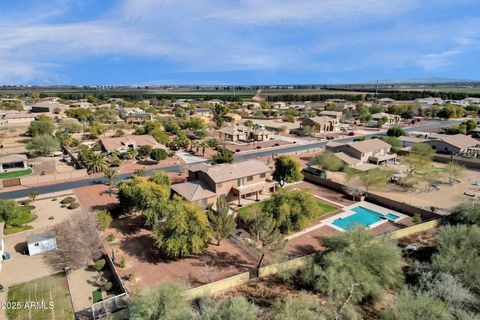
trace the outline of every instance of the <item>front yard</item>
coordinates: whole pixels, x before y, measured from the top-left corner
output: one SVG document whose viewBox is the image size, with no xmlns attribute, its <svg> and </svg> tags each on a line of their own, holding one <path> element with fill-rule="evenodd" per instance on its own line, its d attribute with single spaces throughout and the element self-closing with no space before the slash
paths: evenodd
<svg viewBox="0 0 480 320">
<path fill-rule="evenodd" d="M 28 169 L 13 171 L 0 173 L 0 179 L 6 179 L 15 178 L 31 174 L 33 169 L 29 168 Z"/>
<path fill-rule="evenodd" d="M 36 207 L 29 205 L 21 206 L 19 208 L 20 213 L 18 217 L 9 222 L 9 224 L 5 227 L 4 234 L 7 235 L 23 231 L 32 229 L 33 227 L 26 224 L 35 220 L 38 217 L 30 212 Z"/>
<path fill-rule="evenodd" d="M 19 320 L 30 319 L 34 320 L 67 319 L 73 319 L 73 310 L 67 281 L 64 273 L 58 273 L 54 275 L 45 277 L 28 282 L 11 286 L 8 290 L 8 302 L 11 307 L 7 309 L 8 320 Z"/>
</svg>

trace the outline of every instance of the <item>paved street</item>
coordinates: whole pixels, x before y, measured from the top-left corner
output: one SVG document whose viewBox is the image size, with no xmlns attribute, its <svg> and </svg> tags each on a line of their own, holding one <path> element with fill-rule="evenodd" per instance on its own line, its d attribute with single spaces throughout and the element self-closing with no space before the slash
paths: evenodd
<svg viewBox="0 0 480 320">
<path fill-rule="evenodd" d="M 0 193 L 0 199 L 12 199 L 25 197 L 28 191 L 35 191 L 41 194 L 67 190 L 98 184 L 102 184 L 107 181 L 103 178 L 96 177 L 68 182 L 59 183 L 13 191 L 5 191 Z M 240 154 L 235 155 L 235 161 L 239 161 L 263 157 L 270 157 L 274 155 L 304 151 L 312 149 L 324 147 L 328 141 L 321 141 L 312 143 L 300 145 L 296 145 L 285 147 L 278 149 L 268 149 Z M 404 129 L 408 132 L 415 131 L 419 131 L 450 126 L 457 124 L 460 120 L 450 120 L 446 121 L 439 121 L 408 128 Z M 180 172 L 188 167 L 188 164 L 168 166 L 157 170 L 161 170 L 167 172 Z M 121 174 L 116 178 L 119 180 L 127 179 L 132 177 L 132 173 L 127 173 L 125 174 Z M 347 142 L 352 141 L 354 137 L 349 137 L 336 140 L 334 141 L 343 142 Z M 368 138 L 375 136 L 386 135 L 383 133 L 376 133 L 365 136 Z M 153 170 L 146 170 L 147 174 L 151 174 Z"/>
</svg>

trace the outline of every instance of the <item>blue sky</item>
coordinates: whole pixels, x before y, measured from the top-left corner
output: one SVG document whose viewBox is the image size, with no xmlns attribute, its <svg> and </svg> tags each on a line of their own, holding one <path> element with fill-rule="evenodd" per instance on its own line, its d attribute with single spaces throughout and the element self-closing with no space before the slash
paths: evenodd
<svg viewBox="0 0 480 320">
<path fill-rule="evenodd" d="M 15 0 L 0 0 L 0 84 L 114 84 L 119 85 L 190 84 L 236 84 L 353 83 L 365 81 L 435 77 L 478 80 L 480 71 L 480 1 L 474 0 L 200 0 Z"/>
</svg>

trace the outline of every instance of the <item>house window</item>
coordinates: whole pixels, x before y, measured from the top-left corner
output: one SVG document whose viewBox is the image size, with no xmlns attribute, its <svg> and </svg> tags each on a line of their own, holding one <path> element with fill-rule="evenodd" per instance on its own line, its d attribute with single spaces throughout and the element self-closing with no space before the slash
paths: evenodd
<svg viewBox="0 0 480 320">
<path fill-rule="evenodd" d="M 265 178 L 266 177 L 266 173 L 261 173 L 260 176 L 260 178 Z"/>
<path fill-rule="evenodd" d="M 242 187 L 244 184 L 244 182 L 243 178 L 239 178 L 241 179 L 237 179 L 237 185 L 238 187 Z"/>
<path fill-rule="evenodd" d="M 247 181 L 252 181 L 253 180 L 253 176 L 248 176 L 247 179 Z"/>
</svg>

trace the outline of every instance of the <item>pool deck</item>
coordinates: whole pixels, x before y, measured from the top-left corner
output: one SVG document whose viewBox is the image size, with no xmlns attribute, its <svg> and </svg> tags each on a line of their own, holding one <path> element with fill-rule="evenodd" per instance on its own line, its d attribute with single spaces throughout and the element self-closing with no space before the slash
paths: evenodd
<svg viewBox="0 0 480 320">
<path fill-rule="evenodd" d="M 363 207 L 379 213 L 383 215 L 390 213 L 395 215 L 399 217 L 397 220 L 393 221 L 386 219 L 377 222 L 369 225 L 368 229 L 376 229 L 381 226 L 385 225 L 389 225 L 404 224 L 404 222 L 410 221 L 412 219 L 406 215 L 390 209 L 380 206 L 374 204 L 366 201 L 360 201 L 362 202 L 355 203 L 344 208 L 343 207 L 343 211 L 328 219 L 322 222 L 332 228 L 342 232 L 347 231 L 340 227 L 333 224 L 333 221 L 340 218 L 345 218 L 355 213 L 352 209 L 359 207 Z"/>
</svg>

